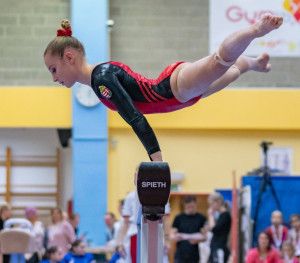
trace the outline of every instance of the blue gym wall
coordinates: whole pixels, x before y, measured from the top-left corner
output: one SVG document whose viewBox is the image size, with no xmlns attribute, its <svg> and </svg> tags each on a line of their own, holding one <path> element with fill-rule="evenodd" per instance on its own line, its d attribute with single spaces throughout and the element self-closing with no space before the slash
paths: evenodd
<svg viewBox="0 0 300 263">
<path fill-rule="evenodd" d="M 300 176 L 271 176 L 270 178 L 276 194 L 279 200 L 280 205 L 283 216 L 284 223 L 287 225 L 289 224 L 289 219 L 290 215 L 296 213 L 300 213 Z M 277 206 L 269 184 L 267 184 L 266 190 L 262 193 L 261 203 L 259 207 L 255 230 L 253 243 L 256 244 L 258 233 L 262 231 L 270 225 L 270 218 L 272 211 L 279 209 Z M 261 185 L 263 181 L 263 176 L 246 176 L 242 178 L 242 185 L 244 186 L 249 185 L 251 189 L 251 218 L 254 219 L 257 203 Z"/>
</svg>

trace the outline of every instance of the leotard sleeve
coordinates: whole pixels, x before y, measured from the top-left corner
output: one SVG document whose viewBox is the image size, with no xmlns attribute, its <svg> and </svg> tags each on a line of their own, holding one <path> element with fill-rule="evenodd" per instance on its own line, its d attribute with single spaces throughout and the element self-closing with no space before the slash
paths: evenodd
<svg viewBox="0 0 300 263">
<path fill-rule="evenodd" d="M 153 130 L 152 129 L 144 115 L 135 107 L 133 102 L 130 96 L 125 90 L 122 85 L 113 71 L 107 70 L 103 70 L 99 73 L 98 73 L 93 81 L 93 86 L 106 88 L 107 96 L 104 97 L 102 92 L 96 92 L 97 96 L 99 96 L 103 99 L 106 99 L 113 103 L 121 117 L 130 125 L 144 146 L 149 155 L 161 150 L 160 149 L 158 142 Z"/>
</svg>

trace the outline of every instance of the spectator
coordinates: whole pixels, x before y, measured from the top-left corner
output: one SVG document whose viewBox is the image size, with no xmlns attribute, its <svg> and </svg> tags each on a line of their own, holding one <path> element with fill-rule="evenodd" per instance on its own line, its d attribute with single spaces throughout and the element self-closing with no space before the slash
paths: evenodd
<svg viewBox="0 0 300 263">
<path fill-rule="evenodd" d="M 117 235 L 116 242 L 118 253 L 122 258 L 123 263 L 136 263 L 136 251 L 137 233 L 138 231 L 137 226 L 139 203 L 138 197 L 136 191 L 132 191 L 125 197 L 124 204 L 122 208 L 122 221 L 120 229 Z"/>
<path fill-rule="evenodd" d="M 116 220 L 116 219 L 113 213 L 109 212 L 105 214 L 105 221 L 106 225 L 108 225 L 111 218 L 112 217 L 114 218 L 114 222 L 112 226 L 111 225 L 111 230 L 110 232 L 108 227 L 107 227 L 106 234 L 107 239 L 108 241 L 106 244 L 106 246 L 107 252 L 111 252 L 115 251 L 118 234 L 120 230 L 123 223 L 123 218 L 120 220 Z M 120 201 L 118 208 L 118 212 L 119 211 L 121 215 L 122 212 L 122 206 L 124 202 L 122 204 Z M 109 239 L 108 237 L 112 236 Z"/>
<path fill-rule="evenodd" d="M 291 242 L 285 241 L 282 246 L 282 259 L 283 257 L 282 263 L 299 263 L 299 261 L 297 257 L 295 255 L 295 250 L 293 244 Z"/>
<path fill-rule="evenodd" d="M 111 212 L 107 212 L 104 217 L 104 219 L 106 226 L 106 242 L 108 242 L 114 239 L 116 231 L 116 225 L 115 227 L 116 219 L 115 214 Z"/>
<path fill-rule="evenodd" d="M 66 254 L 61 262 L 62 263 L 87 263 L 94 262 L 94 256 L 90 253 L 86 253 L 85 250 L 85 244 L 82 240 L 78 239 L 72 243 L 70 252 L 69 252 Z"/>
<path fill-rule="evenodd" d="M 33 207 L 27 207 L 25 210 L 25 215 L 26 219 L 30 221 L 32 225 L 32 228 L 31 233 L 34 235 L 36 252 L 32 254 L 27 254 L 25 255 L 26 261 L 28 263 L 32 263 L 39 262 L 42 257 L 42 255 L 44 252 L 44 244 L 45 232 L 45 228 L 42 222 L 38 220 L 37 208 Z"/>
<path fill-rule="evenodd" d="M 7 205 L 2 205 L 0 208 L 0 231 L 4 228 L 4 224 L 7 219 L 11 218 L 12 214 L 11 208 Z M 3 257 L 3 263 L 9 263 L 10 261 L 10 256 L 8 254 L 4 254 Z M 2 256 L 0 253 L 0 257 Z M 0 260 L 1 262 L 1 258 Z"/>
<path fill-rule="evenodd" d="M 4 223 L 7 219 L 11 218 L 12 214 L 11 209 L 8 205 L 2 205 L 0 208 L 0 229 L 1 231 L 4 227 Z"/>
<path fill-rule="evenodd" d="M 211 194 L 208 198 L 209 207 L 208 212 L 208 222 L 209 228 L 212 233 L 212 237 L 210 245 L 210 253 L 209 262 L 213 263 L 217 263 L 222 262 L 222 263 L 227 262 L 230 254 L 227 244 L 230 231 L 231 227 L 231 217 L 230 213 L 226 207 L 223 197 L 220 193 L 215 192 Z"/>
<path fill-rule="evenodd" d="M 136 248 L 137 250 L 137 238 L 138 226 L 141 222 L 138 222 L 138 214 L 140 207 L 139 200 L 136 191 L 132 191 L 125 198 L 123 207 L 122 212 L 122 221 L 120 229 L 118 232 L 116 240 L 117 252 L 121 257 L 121 260 L 117 262 L 128 263 L 136 263 L 137 253 Z M 163 221 L 164 226 L 165 236 L 164 244 L 166 249 L 165 250 L 167 253 L 168 243 L 168 230 L 166 227 L 167 216 L 164 216 Z M 166 215 L 170 214 L 170 208 L 168 203 L 165 208 Z M 163 262 L 167 262 L 167 257 L 165 253 L 164 257 Z"/>
<path fill-rule="evenodd" d="M 114 226 L 114 231 L 112 239 L 105 244 L 104 248 L 106 252 L 107 253 L 112 254 L 112 256 L 109 262 L 111 262 L 116 263 L 114 262 L 122 263 L 126 262 L 126 258 L 125 260 L 126 255 L 124 254 L 123 253 L 123 246 L 119 246 L 120 250 L 122 249 L 122 251 L 119 251 L 115 248 L 117 248 L 117 239 L 119 235 L 119 232 L 123 224 L 123 218 L 120 219 L 122 220 L 119 220 L 115 221 Z M 122 216 L 122 211 L 124 203 L 124 199 L 123 199 L 118 202 L 118 211 Z M 126 237 L 126 242 L 124 239 L 123 243 L 128 243 L 129 238 L 127 234 Z M 109 214 L 111 213 L 107 213 L 106 215 Z"/>
<path fill-rule="evenodd" d="M 277 210 L 276 210 L 272 212 L 271 217 L 271 226 L 266 229 L 265 232 L 269 235 L 271 243 L 271 245 L 272 245 L 279 250 L 281 250 L 282 245 L 284 241 L 288 239 L 288 228 L 282 224 L 283 221 L 281 212 Z"/>
<path fill-rule="evenodd" d="M 197 202 L 195 196 L 188 196 L 184 198 L 184 211 L 175 217 L 173 222 L 172 227 L 170 238 L 178 243 L 176 243 L 175 263 L 183 263 L 187 262 L 192 263 L 198 263 L 200 258 L 199 251 L 198 242 L 205 241 L 206 237 L 200 233 L 205 224 L 206 220 L 205 216 L 197 212 Z"/>
<path fill-rule="evenodd" d="M 280 263 L 280 255 L 277 249 L 273 248 L 272 248 L 269 235 L 265 232 L 261 232 L 258 237 L 258 247 L 250 249 L 247 254 L 246 257 L 246 263 Z"/>
<path fill-rule="evenodd" d="M 300 251 L 300 215 L 298 214 L 294 214 L 290 216 L 291 228 L 289 231 L 288 236 L 289 241 L 294 245 L 295 251 Z"/>
<path fill-rule="evenodd" d="M 69 222 L 67 220 L 63 219 L 63 215 L 61 209 L 57 208 L 55 208 L 51 210 L 52 225 L 49 226 L 47 230 L 48 238 L 48 242 L 47 247 L 50 247 L 55 246 L 61 249 L 64 256 L 67 253 L 71 246 L 71 245 L 76 239 L 75 233 L 73 228 Z"/>
<path fill-rule="evenodd" d="M 60 263 L 63 258 L 63 254 L 61 249 L 55 246 L 51 246 L 53 247 L 49 247 L 46 251 L 42 261 L 40 262 L 43 263 Z"/>
</svg>

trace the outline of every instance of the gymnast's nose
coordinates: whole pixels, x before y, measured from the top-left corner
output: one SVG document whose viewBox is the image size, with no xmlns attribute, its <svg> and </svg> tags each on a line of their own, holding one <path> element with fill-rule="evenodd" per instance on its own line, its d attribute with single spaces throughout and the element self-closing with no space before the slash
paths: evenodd
<svg viewBox="0 0 300 263">
<path fill-rule="evenodd" d="M 53 73 L 52 77 L 54 82 L 57 82 L 58 80 L 57 75 L 56 77 Z"/>
</svg>

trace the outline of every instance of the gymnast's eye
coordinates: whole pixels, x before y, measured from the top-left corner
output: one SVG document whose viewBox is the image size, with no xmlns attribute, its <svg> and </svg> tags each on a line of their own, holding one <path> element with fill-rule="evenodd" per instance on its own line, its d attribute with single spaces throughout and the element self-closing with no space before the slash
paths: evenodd
<svg viewBox="0 0 300 263">
<path fill-rule="evenodd" d="M 52 67 L 51 66 L 50 71 L 52 74 L 56 73 L 56 68 Z"/>
</svg>

